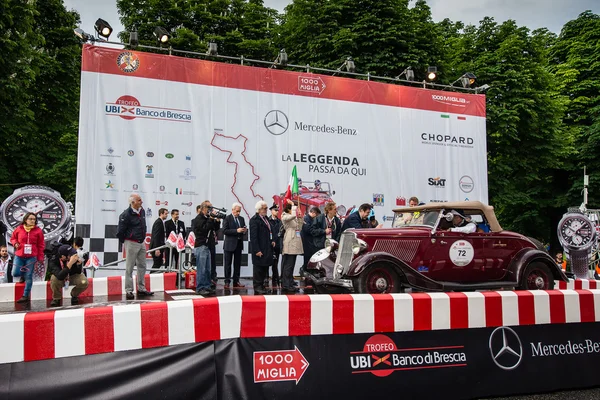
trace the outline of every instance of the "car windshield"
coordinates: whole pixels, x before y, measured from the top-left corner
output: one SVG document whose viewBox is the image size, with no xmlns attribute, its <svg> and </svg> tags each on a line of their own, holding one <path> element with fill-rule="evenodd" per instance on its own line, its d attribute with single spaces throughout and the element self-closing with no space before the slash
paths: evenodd
<svg viewBox="0 0 600 400">
<path fill-rule="evenodd" d="M 434 227 L 439 216 L 440 210 L 426 210 L 421 212 L 407 213 L 395 212 L 394 219 L 392 225 L 392 227 L 396 228 L 414 226 L 425 226 Z"/>
</svg>

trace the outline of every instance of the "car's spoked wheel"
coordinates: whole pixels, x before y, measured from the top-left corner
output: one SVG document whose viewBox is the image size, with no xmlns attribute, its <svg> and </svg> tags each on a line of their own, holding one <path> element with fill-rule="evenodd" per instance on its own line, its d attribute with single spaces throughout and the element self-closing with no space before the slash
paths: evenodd
<svg viewBox="0 0 600 400">
<path fill-rule="evenodd" d="M 550 271 L 546 265 L 541 263 L 531 263 L 526 269 L 522 277 L 520 288 L 527 290 L 550 290 L 554 288 L 554 280 Z"/>
<path fill-rule="evenodd" d="M 400 291 L 400 285 L 396 274 L 389 266 L 377 264 L 370 267 L 361 275 L 359 284 L 360 288 L 360 292 L 376 294 L 381 293 L 395 293 Z"/>
</svg>

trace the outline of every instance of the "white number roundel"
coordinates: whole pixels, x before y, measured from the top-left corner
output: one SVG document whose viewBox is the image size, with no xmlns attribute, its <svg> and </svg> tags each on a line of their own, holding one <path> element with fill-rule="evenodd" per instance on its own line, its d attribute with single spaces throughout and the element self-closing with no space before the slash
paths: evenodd
<svg viewBox="0 0 600 400">
<path fill-rule="evenodd" d="M 474 256 L 474 249 L 472 245 L 467 241 L 463 240 L 459 240 L 454 242 L 449 251 L 449 255 L 451 262 L 457 266 L 465 266 L 469 264 L 473 260 Z"/>
</svg>

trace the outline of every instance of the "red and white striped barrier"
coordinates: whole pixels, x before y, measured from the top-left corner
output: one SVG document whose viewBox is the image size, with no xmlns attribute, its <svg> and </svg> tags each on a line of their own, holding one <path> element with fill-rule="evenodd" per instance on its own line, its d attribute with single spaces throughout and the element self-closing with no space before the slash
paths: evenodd
<svg viewBox="0 0 600 400">
<path fill-rule="evenodd" d="M 125 276 L 109 276 L 111 277 L 88 278 L 88 288 L 78 297 L 98 296 L 121 295 L 125 294 Z M 145 274 L 145 282 L 147 290 L 157 292 L 176 289 L 176 273 Z M 14 302 L 20 298 L 24 293 L 25 283 L 8 283 L 6 284 L 0 284 L 0 302 Z M 48 280 L 43 282 L 34 282 L 32 288 L 30 296 L 32 300 L 52 300 L 52 291 Z M 63 288 L 63 299 L 70 299 L 70 291 L 74 288 L 70 286 L 67 288 Z M 134 274 L 134 291 L 136 291 L 136 278 Z"/>
<path fill-rule="evenodd" d="M 559 289 L 570 289 L 574 290 L 589 289 L 596 289 L 600 288 L 600 281 L 596 280 L 578 279 L 569 279 L 569 282 L 559 281 L 555 281 L 555 287 Z"/>
<path fill-rule="evenodd" d="M 541 324 L 556 324 L 600 321 L 600 290 L 554 290 L 550 291 L 522 291 L 451 293 L 425 293 L 382 295 L 354 294 L 350 295 L 262 296 L 234 296 L 87 308 L 41 312 L 0 315 L 0 330 L 11 342 L 0 353 L 0 363 L 27 361 L 121 351 L 233 338 L 317 335 L 455 329 Z"/>
</svg>

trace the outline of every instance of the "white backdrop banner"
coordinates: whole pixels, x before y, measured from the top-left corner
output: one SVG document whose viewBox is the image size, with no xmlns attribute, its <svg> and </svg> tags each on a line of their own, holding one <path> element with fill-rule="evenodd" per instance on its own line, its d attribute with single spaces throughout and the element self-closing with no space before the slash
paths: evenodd
<svg viewBox="0 0 600 400">
<path fill-rule="evenodd" d="M 421 201 L 488 200 L 484 96 L 438 91 L 352 79 L 244 66 L 86 45 L 83 50 L 76 214 L 77 232 L 90 240 L 90 249 L 100 253 L 102 263 L 116 260 L 118 250 L 114 233 L 119 213 L 127 207 L 128 196 L 133 192 L 141 194 L 147 213 L 149 231 L 160 207 L 180 209 L 181 219 L 189 226 L 197 205 L 208 199 L 216 206 L 229 208 L 233 202 L 241 202 L 246 219 L 254 214 L 254 203 L 262 199 L 271 204 L 273 196 L 286 190 L 292 167 L 296 164 L 301 180 L 327 182 L 335 192 L 334 201 L 347 207 L 367 202 L 375 204 L 376 218 L 388 226 L 394 208 L 406 204 L 412 195 Z"/>
</svg>

